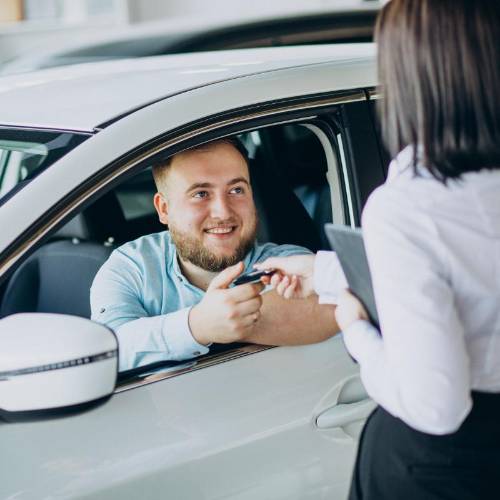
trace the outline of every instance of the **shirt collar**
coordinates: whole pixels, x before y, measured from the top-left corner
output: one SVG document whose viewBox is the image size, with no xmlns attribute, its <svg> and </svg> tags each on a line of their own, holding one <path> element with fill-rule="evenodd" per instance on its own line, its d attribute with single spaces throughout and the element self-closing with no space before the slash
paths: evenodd
<svg viewBox="0 0 500 500">
<path fill-rule="evenodd" d="M 253 266 L 255 259 L 256 251 L 258 246 L 256 242 L 255 242 L 252 248 L 247 254 L 243 262 L 244 262 L 244 270 L 242 274 L 245 274 L 253 270 Z"/>
</svg>

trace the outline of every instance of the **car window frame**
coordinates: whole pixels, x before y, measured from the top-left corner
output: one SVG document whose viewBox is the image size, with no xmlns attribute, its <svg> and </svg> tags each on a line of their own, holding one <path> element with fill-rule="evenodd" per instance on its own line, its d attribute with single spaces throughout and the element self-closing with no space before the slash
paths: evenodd
<svg viewBox="0 0 500 500">
<path fill-rule="evenodd" d="M 137 387 L 164 380 L 211 366 L 243 357 L 252 354 L 275 348 L 276 346 L 253 344 L 232 344 L 225 349 L 222 345 L 217 352 L 211 352 L 200 357 L 181 361 L 163 361 L 142 366 L 119 373 L 115 393 L 123 392 Z M 303 118 L 286 120 L 281 119 L 276 123 L 272 122 L 253 127 L 245 126 L 244 130 L 235 130 L 230 136 L 243 132 L 251 132 L 271 127 L 292 124 L 300 124 L 312 130 L 320 141 L 328 160 L 328 170 L 331 175 L 333 168 L 338 169 L 336 178 L 339 183 L 337 193 L 341 198 L 343 205 L 341 213 L 342 223 L 351 224 L 348 212 L 344 209 L 347 204 L 346 198 L 352 198 L 352 193 L 348 193 L 345 188 L 345 179 L 343 166 L 338 144 L 335 139 L 339 131 L 334 129 L 333 123 L 327 113 L 322 115 L 307 116 Z M 210 141 L 229 135 L 224 133 L 210 138 Z M 207 142 L 206 138 L 198 143 Z M 332 162 L 336 163 L 334 168 Z"/>
<path fill-rule="evenodd" d="M 131 153 L 127 158 L 112 163 L 102 170 L 99 175 L 89 177 L 86 185 L 81 187 L 85 192 L 69 192 L 63 203 L 59 203 L 57 209 L 50 214 L 49 220 L 41 221 L 42 227 L 37 230 L 21 249 L 22 253 L 16 260 L 16 267 L 72 217 L 85 208 L 107 191 L 114 188 L 125 179 L 136 174 L 147 165 L 200 143 L 211 141 L 221 137 L 281 124 L 297 122 L 304 123 L 317 121 L 319 116 L 324 117 L 322 122 L 326 136 L 330 138 L 332 146 L 340 166 L 342 159 L 337 155 L 338 149 L 331 127 L 337 126 L 328 117 L 339 112 L 339 107 L 355 102 L 367 102 L 367 93 L 362 89 L 349 91 L 334 92 L 325 96 L 308 96 L 297 99 L 288 99 L 275 103 L 263 103 L 258 106 L 236 110 L 232 113 L 212 117 L 212 121 L 205 119 L 194 122 L 182 130 L 168 131 L 162 136 Z M 272 348 L 272 346 L 261 346 L 249 344 L 193 360 L 177 362 L 166 362 L 165 371 L 158 371 L 152 374 L 147 372 L 148 366 L 141 367 L 140 372 L 126 373 L 123 377 L 124 383 L 116 387 L 115 392 L 120 392 L 176 376 L 188 372 Z M 0 279 L 6 276 L 5 270 Z M 194 362 L 194 366 L 185 366 Z M 352 223 L 349 219 L 344 222 Z"/>
</svg>

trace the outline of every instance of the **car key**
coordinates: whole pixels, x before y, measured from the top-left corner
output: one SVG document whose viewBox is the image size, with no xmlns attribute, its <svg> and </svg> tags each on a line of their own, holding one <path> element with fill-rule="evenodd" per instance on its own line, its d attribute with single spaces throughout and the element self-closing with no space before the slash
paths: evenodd
<svg viewBox="0 0 500 500">
<path fill-rule="evenodd" d="M 248 283 L 254 283 L 259 282 L 261 277 L 266 276 L 272 276 L 275 272 L 274 268 L 269 270 L 257 271 L 251 272 L 238 277 L 232 282 L 232 286 L 236 286 Z"/>
</svg>

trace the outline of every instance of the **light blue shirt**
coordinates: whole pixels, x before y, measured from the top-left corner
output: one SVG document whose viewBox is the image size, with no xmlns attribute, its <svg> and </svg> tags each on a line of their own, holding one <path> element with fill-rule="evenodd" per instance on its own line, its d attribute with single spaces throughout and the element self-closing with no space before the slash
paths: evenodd
<svg viewBox="0 0 500 500">
<path fill-rule="evenodd" d="M 189 359 L 208 353 L 209 348 L 195 341 L 189 328 L 188 317 L 190 309 L 202 299 L 205 292 L 190 283 L 182 273 L 178 263 L 177 252 L 168 230 L 142 237 L 127 243 L 115 250 L 98 272 L 91 287 L 90 298 L 92 319 L 113 329 L 119 339 L 119 367 L 121 371 L 159 361 Z M 307 249 L 292 245 L 279 245 L 269 243 L 255 246 L 244 259 L 245 273 L 251 271 L 255 263 L 263 261 L 269 257 L 309 253 Z"/>
</svg>

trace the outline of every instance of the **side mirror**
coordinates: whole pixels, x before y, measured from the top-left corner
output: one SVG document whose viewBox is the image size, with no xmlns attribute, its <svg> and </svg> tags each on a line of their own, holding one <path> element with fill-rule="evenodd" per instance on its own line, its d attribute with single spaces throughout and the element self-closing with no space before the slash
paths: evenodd
<svg viewBox="0 0 500 500">
<path fill-rule="evenodd" d="M 36 420 L 78 413 L 96 406 L 107 400 L 112 394 L 116 385 L 118 362 L 118 342 L 113 332 L 104 326 L 80 317 L 54 314 L 34 313 L 12 315 L 0 320 L 0 418 L 7 421 Z"/>
</svg>

